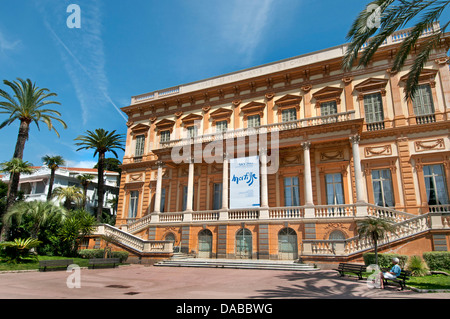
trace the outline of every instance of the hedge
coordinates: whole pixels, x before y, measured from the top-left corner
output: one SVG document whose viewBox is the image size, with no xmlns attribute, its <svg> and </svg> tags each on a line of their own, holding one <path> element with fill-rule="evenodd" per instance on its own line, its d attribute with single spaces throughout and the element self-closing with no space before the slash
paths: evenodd
<svg viewBox="0 0 450 319">
<path fill-rule="evenodd" d="M 84 250 L 79 250 L 78 253 L 81 258 L 89 259 L 94 258 L 103 258 L 104 256 L 105 250 L 103 249 L 82 249 Z M 120 251 L 112 251 L 107 253 L 111 255 L 108 257 L 115 258 L 120 258 L 120 261 L 123 262 L 128 258 L 128 252 Z"/>
<path fill-rule="evenodd" d="M 392 259 L 396 256 L 399 260 L 399 264 L 402 269 L 407 264 L 408 257 L 409 256 L 396 254 L 378 253 L 378 264 L 380 268 L 388 268 L 392 267 Z M 375 253 L 365 253 L 364 255 L 363 253 L 364 262 L 366 266 L 373 265 L 375 264 Z"/>
<path fill-rule="evenodd" d="M 427 264 L 429 269 L 432 271 L 443 270 L 450 270 L 450 252 L 447 251 L 443 252 L 434 251 L 432 252 L 427 252 L 423 253 L 423 258 Z"/>
</svg>

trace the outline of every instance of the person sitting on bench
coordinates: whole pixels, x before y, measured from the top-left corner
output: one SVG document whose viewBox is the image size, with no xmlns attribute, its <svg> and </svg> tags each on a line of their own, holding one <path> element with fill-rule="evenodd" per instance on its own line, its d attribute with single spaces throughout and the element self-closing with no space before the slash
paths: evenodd
<svg viewBox="0 0 450 319">
<path fill-rule="evenodd" d="M 390 271 L 380 273 L 381 289 L 384 289 L 384 280 L 382 279 L 395 279 L 399 276 L 401 272 L 401 267 L 397 264 L 399 263 L 399 259 L 395 257 L 395 258 L 392 259 L 392 263 L 394 264 Z"/>
</svg>

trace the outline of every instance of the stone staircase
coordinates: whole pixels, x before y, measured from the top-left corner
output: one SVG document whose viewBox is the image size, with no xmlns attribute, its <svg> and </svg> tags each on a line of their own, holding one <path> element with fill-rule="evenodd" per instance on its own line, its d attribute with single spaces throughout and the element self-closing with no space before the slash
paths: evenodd
<svg viewBox="0 0 450 319">
<path fill-rule="evenodd" d="M 215 259 L 197 258 L 185 257 L 180 255 L 173 258 L 156 263 L 154 266 L 167 267 L 185 267 L 208 268 L 221 268 L 244 269 L 256 269 L 275 270 L 298 271 L 316 271 L 320 268 L 316 268 L 312 265 L 294 262 L 295 261 L 281 261 L 283 260 L 275 261 L 271 260 L 231 259 Z"/>
</svg>

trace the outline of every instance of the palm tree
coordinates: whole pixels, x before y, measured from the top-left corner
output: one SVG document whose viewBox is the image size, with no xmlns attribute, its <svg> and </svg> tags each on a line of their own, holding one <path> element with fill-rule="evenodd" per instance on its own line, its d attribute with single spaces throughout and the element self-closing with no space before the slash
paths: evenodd
<svg viewBox="0 0 450 319">
<path fill-rule="evenodd" d="M 21 225 L 24 221 L 24 217 L 27 216 L 32 220 L 30 233 L 31 237 L 37 239 L 41 228 L 53 222 L 58 222 L 62 221 L 67 213 L 65 209 L 50 202 L 34 201 L 29 202 L 19 202 L 12 206 L 8 212 L 3 217 L 3 221 L 8 227 L 12 225 L 13 221 L 15 221 L 17 225 Z"/>
<path fill-rule="evenodd" d="M 18 158 L 14 158 L 11 160 L 0 164 L 0 171 L 10 173 L 10 178 L 7 196 L 7 201 L 4 210 L 6 212 L 16 199 L 18 191 L 20 176 L 20 174 L 33 174 L 34 170 L 31 163 Z M 3 225 L 0 235 L 0 241 L 4 240 L 7 234 L 9 229 L 7 225 Z M 17 176 L 17 179 L 12 177 Z"/>
<path fill-rule="evenodd" d="M 13 96 L 0 88 L 0 96 L 6 101 L 0 101 L 0 113 L 9 114 L 9 118 L 4 121 L 0 125 L 0 129 L 11 124 L 17 120 L 20 121 L 19 131 L 14 153 L 13 158 L 23 159 L 24 147 L 29 135 L 30 123 L 34 122 L 39 130 L 39 122 L 44 122 L 50 130 L 54 130 L 59 138 L 59 134 L 54 126 L 52 121 L 57 121 L 65 128 L 67 128 L 66 123 L 60 119 L 61 114 L 57 110 L 43 108 L 48 105 L 61 103 L 47 99 L 58 94 L 49 92 L 48 88 L 40 88 L 33 84 L 30 79 L 24 80 L 18 77 L 17 81 L 12 82 L 4 80 L 4 84 L 10 87 L 14 93 Z M 12 177 L 12 181 L 9 187 L 17 187 L 18 183 L 19 175 L 15 172 Z M 17 193 L 17 188 L 10 190 L 11 197 Z M 8 198 L 7 208 L 12 204 L 13 198 Z"/>
<path fill-rule="evenodd" d="M 111 152 L 117 157 L 116 149 L 120 149 L 124 151 L 124 142 L 122 134 L 117 134 L 114 129 L 111 133 L 101 128 L 96 130 L 93 132 L 88 130 L 86 135 L 78 136 L 75 140 L 80 142 L 75 143 L 75 145 L 80 146 L 77 150 L 88 149 L 95 149 L 94 158 L 98 152 L 98 162 L 97 166 L 98 174 L 98 198 L 97 221 L 100 222 L 103 210 L 104 188 L 104 182 L 103 178 L 105 154 Z"/>
<path fill-rule="evenodd" d="M 34 169 L 32 168 L 32 164 L 19 158 L 13 158 L 12 160 L 4 162 L 0 164 L 0 171 L 5 172 L 10 174 L 10 178 L 8 191 L 6 207 L 5 212 L 9 208 L 16 199 L 18 191 L 19 184 L 20 178 L 20 174 L 24 174 L 28 175 L 33 173 Z M 12 177 L 17 176 L 17 179 Z"/>
<path fill-rule="evenodd" d="M 51 170 L 51 174 L 49 182 L 49 187 L 47 197 L 47 201 L 51 200 L 52 194 L 52 192 L 56 169 L 63 165 L 65 165 L 65 161 L 62 156 L 57 155 L 55 156 L 45 155 L 42 159 L 44 165 L 45 165 Z"/>
<path fill-rule="evenodd" d="M 77 175 L 77 178 L 80 182 L 83 187 L 83 197 L 82 206 L 84 210 L 86 208 L 87 190 L 89 185 L 94 178 L 94 176 L 90 174 L 80 174 L 82 175 Z"/>
<path fill-rule="evenodd" d="M 74 201 L 75 205 L 79 205 L 82 201 L 83 200 L 83 196 L 82 192 L 80 188 L 75 186 L 69 186 L 67 187 L 57 187 L 53 192 L 53 197 L 58 199 L 59 200 L 64 200 L 64 204 L 63 205 L 66 209 L 70 210 L 73 206 Z"/>
<path fill-rule="evenodd" d="M 366 237 L 371 238 L 374 244 L 375 262 L 378 266 L 378 240 L 383 238 L 389 233 L 394 233 L 395 227 L 392 223 L 385 219 L 379 218 L 374 218 L 370 217 L 357 223 L 357 231 L 360 237 Z"/>
<path fill-rule="evenodd" d="M 365 10 L 361 11 L 353 23 L 347 35 L 347 40 L 351 41 L 344 56 L 343 63 L 344 70 L 350 70 L 357 59 L 361 49 L 367 42 L 368 44 L 362 52 L 357 66 L 367 66 L 373 56 L 377 50 L 390 35 L 397 30 L 404 28 L 407 23 L 412 22 L 413 18 L 417 20 L 410 33 L 403 41 L 395 56 L 393 63 L 392 71 L 397 72 L 401 70 L 409 54 L 418 48 L 414 62 L 410 68 L 405 90 L 406 94 L 406 99 L 412 99 L 417 88 L 419 77 L 424 66 L 427 61 L 432 50 L 438 48 L 442 37 L 450 21 L 444 23 L 439 30 L 435 30 L 429 35 L 424 43 L 417 47 L 416 44 L 423 32 L 433 26 L 433 23 L 438 21 L 443 11 L 450 3 L 450 1 L 436 0 L 425 1 L 411 0 L 404 0 L 400 1 L 390 0 L 377 0 L 369 3 Z"/>
</svg>

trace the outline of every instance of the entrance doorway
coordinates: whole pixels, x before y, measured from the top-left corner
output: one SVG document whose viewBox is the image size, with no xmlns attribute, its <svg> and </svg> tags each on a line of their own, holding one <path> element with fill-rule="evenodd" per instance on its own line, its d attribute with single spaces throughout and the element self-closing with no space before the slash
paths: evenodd
<svg viewBox="0 0 450 319">
<path fill-rule="evenodd" d="M 236 258 L 245 259 L 251 259 L 252 257 L 252 236 L 251 231 L 245 228 L 241 228 L 236 234 Z"/>
<path fill-rule="evenodd" d="M 278 234 L 278 258 L 284 260 L 294 260 L 298 258 L 298 254 L 297 235 L 295 231 L 291 228 L 282 228 Z"/>
<path fill-rule="evenodd" d="M 198 257 L 201 258 L 211 258 L 212 252 L 212 234 L 210 230 L 207 229 L 201 230 L 198 235 Z"/>
</svg>

